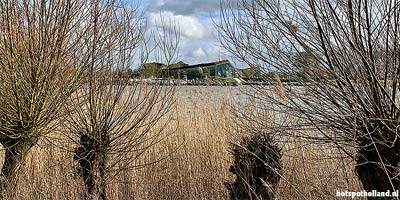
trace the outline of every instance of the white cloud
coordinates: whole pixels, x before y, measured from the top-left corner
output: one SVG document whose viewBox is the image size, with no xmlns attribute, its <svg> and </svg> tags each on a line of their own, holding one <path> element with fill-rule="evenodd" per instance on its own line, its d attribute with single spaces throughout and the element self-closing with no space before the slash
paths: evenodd
<svg viewBox="0 0 400 200">
<path fill-rule="evenodd" d="M 222 56 L 222 55 L 225 51 L 225 50 L 215 44 L 211 44 L 211 46 L 210 44 L 206 50 L 207 54 L 210 55 L 218 56 Z"/>
<path fill-rule="evenodd" d="M 190 15 L 198 13 L 212 13 L 219 12 L 220 6 L 220 1 L 218 0 L 149 0 L 149 3 L 150 7 L 153 11 L 156 10 L 170 11 L 177 14 L 188 15 Z M 231 0 L 228 2 L 231 2 L 233 6 L 234 5 L 241 0 Z"/>
<path fill-rule="evenodd" d="M 176 25 L 177 25 L 181 34 L 181 36 L 188 37 L 186 38 L 198 39 L 206 37 L 210 35 L 209 28 L 204 24 L 197 18 L 192 16 L 176 15 L 173 13 L 169 11 L 164 11 L 160 13 L 150 13 L 149 16 L 149 21 L 151 26 L 157 26 L 161 25 L 162 17 L 166 21 L 170 20 L 177 23 Z"/>
<path fill-rule="evenodd" d="M 206 57 L 207 55 L 203 49 L 202 48 L 198 48 L 198 49 L 192 52 L 193 56 L 196 57 Z"/>
<path fill-rule="evenodd" d="M 179 44 L 179 54 L 177 60 L 181 60 L 189 64 L 194 64 L 210 62 L 226 59 L 231 59 L 225 54 L 225 50 L 218 46 L 216 35 L 213 24 L 214 19 L 217 23 L 220 19 L 218 14 L 219 4 L 219 0 L 189 0 L 185 1 L 179 0 L 149 0 L 149 11 L 147 14 L 148 29 L 153 29 L 161 25 L 162 17 L 167 24 L 171 22 L 178 26 L 181 36 Z"/>
</svg>

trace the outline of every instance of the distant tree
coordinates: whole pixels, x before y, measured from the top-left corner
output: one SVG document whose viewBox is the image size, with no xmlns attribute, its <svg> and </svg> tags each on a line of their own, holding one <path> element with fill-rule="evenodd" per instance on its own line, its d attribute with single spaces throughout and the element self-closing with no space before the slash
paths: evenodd
<svg viewBox="0 0 400 200">
<path fill-rule="evenodd" d="M 141 76 L 145 78 L 156 78 L 161 77 L 162 73 L 163 73 L 162 69 L 163 69 L 164 64 L 160 63 L 145 63 L 143 64 L 142 64 L 138 71 Z"/>
</svg>

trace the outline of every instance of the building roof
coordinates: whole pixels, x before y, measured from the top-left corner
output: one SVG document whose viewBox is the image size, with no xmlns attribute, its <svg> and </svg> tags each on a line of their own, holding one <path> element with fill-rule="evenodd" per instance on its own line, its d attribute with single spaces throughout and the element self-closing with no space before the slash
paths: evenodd
<svg viewBox="0 0 400 200">
<path fill-rule="evenodd" d="M 192 65 L 180 65 L 170 66 L 169 70 L 170 69 L 186 69 L 191 68 L 204 67 L 218 65 L 226 64 L 230 64 L 231 63 L 227 60 L 222 60 L 220 61 L 212 62 L 208 63 L 204 63 Z"/>
<path fill-rule="evenodd" d="M 229 64 L 231 63 L 227 60 L 222 60 L 220 61 L 212 62 L 208 63 L 204 63 L 193 65 L 187 66 L 190 67 L 203 67 L 216 65 Z"/>
</svg>

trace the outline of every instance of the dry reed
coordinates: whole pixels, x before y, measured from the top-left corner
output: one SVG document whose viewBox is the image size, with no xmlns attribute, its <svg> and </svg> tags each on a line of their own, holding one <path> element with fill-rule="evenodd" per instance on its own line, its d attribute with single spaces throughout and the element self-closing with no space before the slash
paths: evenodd
<svg viewBox="0 0 400 200">
<path fill-rule="evenodd" d="M 234 139 L 232 134 L 235 121 L 229 111 L 230 96 L 239 94 L 235 88 L 225 87 L 182 87 L 177 96 L 177 102 L 173 120 L 167 129 L 174 132 L 164 140 L 153 147 L 136 161 L 138 168 L 122 172 L 114 177 L 109 177 L 110 183 L 107 187 L 109 199 L 227 199 L 228 195 L 223 183 L 234 178 L 228 171 L 231 157 L 228 151 L 228 143 Z M 350 163 L 347 159 L 332 158 L 332 155 L 340 155 L 333 147 L 310 144 L 302 141 L 287 141 L 281 144 L 284 152 L 284 167 L 281 181 L 278 188 L 277 199 L 335 199 L 336 190 L 360 191 L 361 189 L 353 171 L 354 163 Z M 71 153 L 55 146 L 44 140 L 38 147 L 34 148 L 28 157 L 24 171 L 20 179 L 16 198 L 25 200 L 56 199 L 79 199 L 83 186 L 76 174 Z"/>
</svg>

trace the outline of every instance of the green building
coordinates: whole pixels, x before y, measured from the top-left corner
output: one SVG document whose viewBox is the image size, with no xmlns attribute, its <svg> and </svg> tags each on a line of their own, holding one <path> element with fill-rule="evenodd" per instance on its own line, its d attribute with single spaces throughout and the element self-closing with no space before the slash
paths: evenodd
<svg viewBox="0 0 400 200">
<path fill-rule="evenodd" d="M 197 79 L 212 78 L 210 79 L 219 78 L 233 78 L 237 77 L 235 68 L 231 64 L 228 60 L 219 61 L 215 62 L 207 63 L 192 65 L 176 65 L 163 68 L 165 70 L 164 74 L 169 74 L 170 78 L 171 77 L 182 79 Z"/>
</svg>

